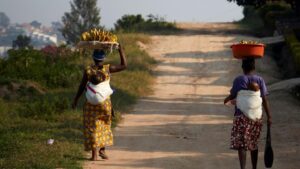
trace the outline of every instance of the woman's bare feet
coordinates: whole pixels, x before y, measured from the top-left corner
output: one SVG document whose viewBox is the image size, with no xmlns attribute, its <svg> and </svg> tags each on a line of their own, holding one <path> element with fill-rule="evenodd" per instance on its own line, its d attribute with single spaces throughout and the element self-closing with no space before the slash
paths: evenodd
<svg viewBox="0 0 300 169">
<path fill-rule="evenodd" d="M 108 157 L 105 152 L 105 148 L 101 148 L 99 151 L 99 155 L 102 159 L 106 159 L 107 161 Z"/>
</svg>

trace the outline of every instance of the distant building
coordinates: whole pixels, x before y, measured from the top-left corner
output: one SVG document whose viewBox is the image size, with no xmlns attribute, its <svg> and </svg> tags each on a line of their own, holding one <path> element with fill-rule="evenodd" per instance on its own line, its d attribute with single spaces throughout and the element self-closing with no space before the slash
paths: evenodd
<svg viewBox="0 0 300 169">
<path fill-rule="evenodd" d="M 57 45 L 58 43 L 57 36 L 55 35 L 50 35 L 46 34 L 36 31 L 32 32 L 29 32 L 25 34 L 30 37 L 32 41 L 39 41 L 39 42 L 47 44 L 47 43 L 51 43 Z"/>
<path fill-rule="evenodd" d="M 7 28 L 1 28 L 0 26 L 0 46 L 11 46 L 14 39 L 15 40 L 16 39 L 18 35 L 25 35 L 30 37 L 31 41 L 30 45 L 37 49 L 43 48 L 44 46 L 51 45 L 56 45 L 64 44 L 65 40 L 58 28 L 59 24 L 57 23 L 54 25 L 57 27 L 48 27 L 42 26 L 38 28 L 31 25 L 31 24 L 27 23 L 23 23 L 21 24 L 12 24 Z M 2 51 L 4 50 L 2 47 Z"/>
</svg>

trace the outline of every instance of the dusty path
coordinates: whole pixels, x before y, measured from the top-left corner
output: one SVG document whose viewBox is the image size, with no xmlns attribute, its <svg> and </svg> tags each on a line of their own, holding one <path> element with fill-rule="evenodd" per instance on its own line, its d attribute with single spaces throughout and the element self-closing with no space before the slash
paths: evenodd
<svg viewBox="0 0 300 169">
<path fill-rule="evenodd" d="M 209 25 L 181 25 L 191 29 L 179 35 L 165 36 L 153 36 L 153 44 L 148 48 L 148 52 L 160 62 L 155 71 L 157 78 L 153 95 L 141 99 L 135 107 L 133 112 L 124 116 L 124 120 L 115 131 L 115 146 L 107 150 L 111 160 L 84 163 L 86 169 L 124 169 L 128 168 L 147 169 L 238 169 L 238 165 L 236 152 L 228 149 L 233 112 L 231 107 L 225 107 L 222 102 L 224 97 L 228 94 L 234 76 L 240 73 L 240 65 L 238 61 L 232 59 L 229 47 L 231 43 L 246 37 L 223 32 L 224 25 L 220 24 Z M 282 150 L 281 154 L 276 154 L 279 160 L 275 161 L 274 169 L 296 169 L 300 166 L 299 157 L 299 136 L 288 135 L 295 149 L 288 149 L 283 140 L 275 142 Z M 299 131 L 299 118 L 293 108 L 294 114 L 294 131 Z M 262 153 L 260 153 L 259 168 L 263 168 Z M 273 135 L 282 139 L 278 128 Z M 294 159 L 283 159 L 287 156 L 295 155 Z M 282 125 L 288 123 L 287 119 L 282 119 Z M 195 30 L 205 30 L 205 35 Z M 274 81 L 274 77 L 266 77 L 270 81 Z M 217 30 L 211 33 L 207 30 Z M 231 28 L 225 25 L 227 30 Z M 251 163 L 248 158 L 248 165 Z"/>
</svg>

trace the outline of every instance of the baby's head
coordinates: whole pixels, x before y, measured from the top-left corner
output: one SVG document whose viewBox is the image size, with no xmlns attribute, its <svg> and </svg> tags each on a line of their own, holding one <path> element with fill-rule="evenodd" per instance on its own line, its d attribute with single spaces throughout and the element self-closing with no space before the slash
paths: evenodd
<svg viewBox="0 0 300 169">
<path fill-rule="evenodd" d="M 255 91 L 255 92 L 260 90 L 260 88 L 258 84 L 259 83 L 253 82 L 252 82 L 248 84 L 248 90 Z"/>
<path fill-rule="evenodd" d="M 99 85 L 97 84 L 101 83 L 101 76 L 97 75 L 98 74 L 93 74 L 92 76 L 91 74 L 90 82 L 94 85 Z"/>
</svg>

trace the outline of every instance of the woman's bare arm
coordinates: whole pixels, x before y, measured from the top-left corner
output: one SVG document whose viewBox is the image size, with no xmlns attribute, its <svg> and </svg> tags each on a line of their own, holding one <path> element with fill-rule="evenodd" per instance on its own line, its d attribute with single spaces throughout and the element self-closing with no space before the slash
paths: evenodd
<svg viewBox="0 0 300 169">
<path fill-rule="evenodd" d="M 119 50 L 120 59 L 121 63 L 118 65 L 110 65 L 109 69 L 110 73 L 113 73 L 122 71 L 126 69 L 127 67 L 127 62 L 124 51 L 121 46 L 122 45 L 119 45 L 119 49 L 118 52 Z"/>
<path fill-rule="evenodd" d="M 88 81 L 86 73 L 84 73 L 79 87 L 76 95 L 73 102 L 72 107 L 74 109 L 76 108 L 77 104 L 78 101 L 80 97 L 84 91 L 86 87 Z"/>
<path fill-rule="evenodd" d="M 265 111 L 267 115 L 267 121 L 268 125 L 271 125 L 272 123 L 272 119 L 270 110 L 269 103 L 266 96 L 263 96 L 262 98 L 263 102 L 263 104 L 262 102 Z"/>
<path fill-rule="evenodd" d="M 228 103 L 229 101 L 235 99 L 235 96 L 234 96 L 230 94 L 231 95 L 227 96 L 224 100 L 224 104 Z"/>
</svg>

